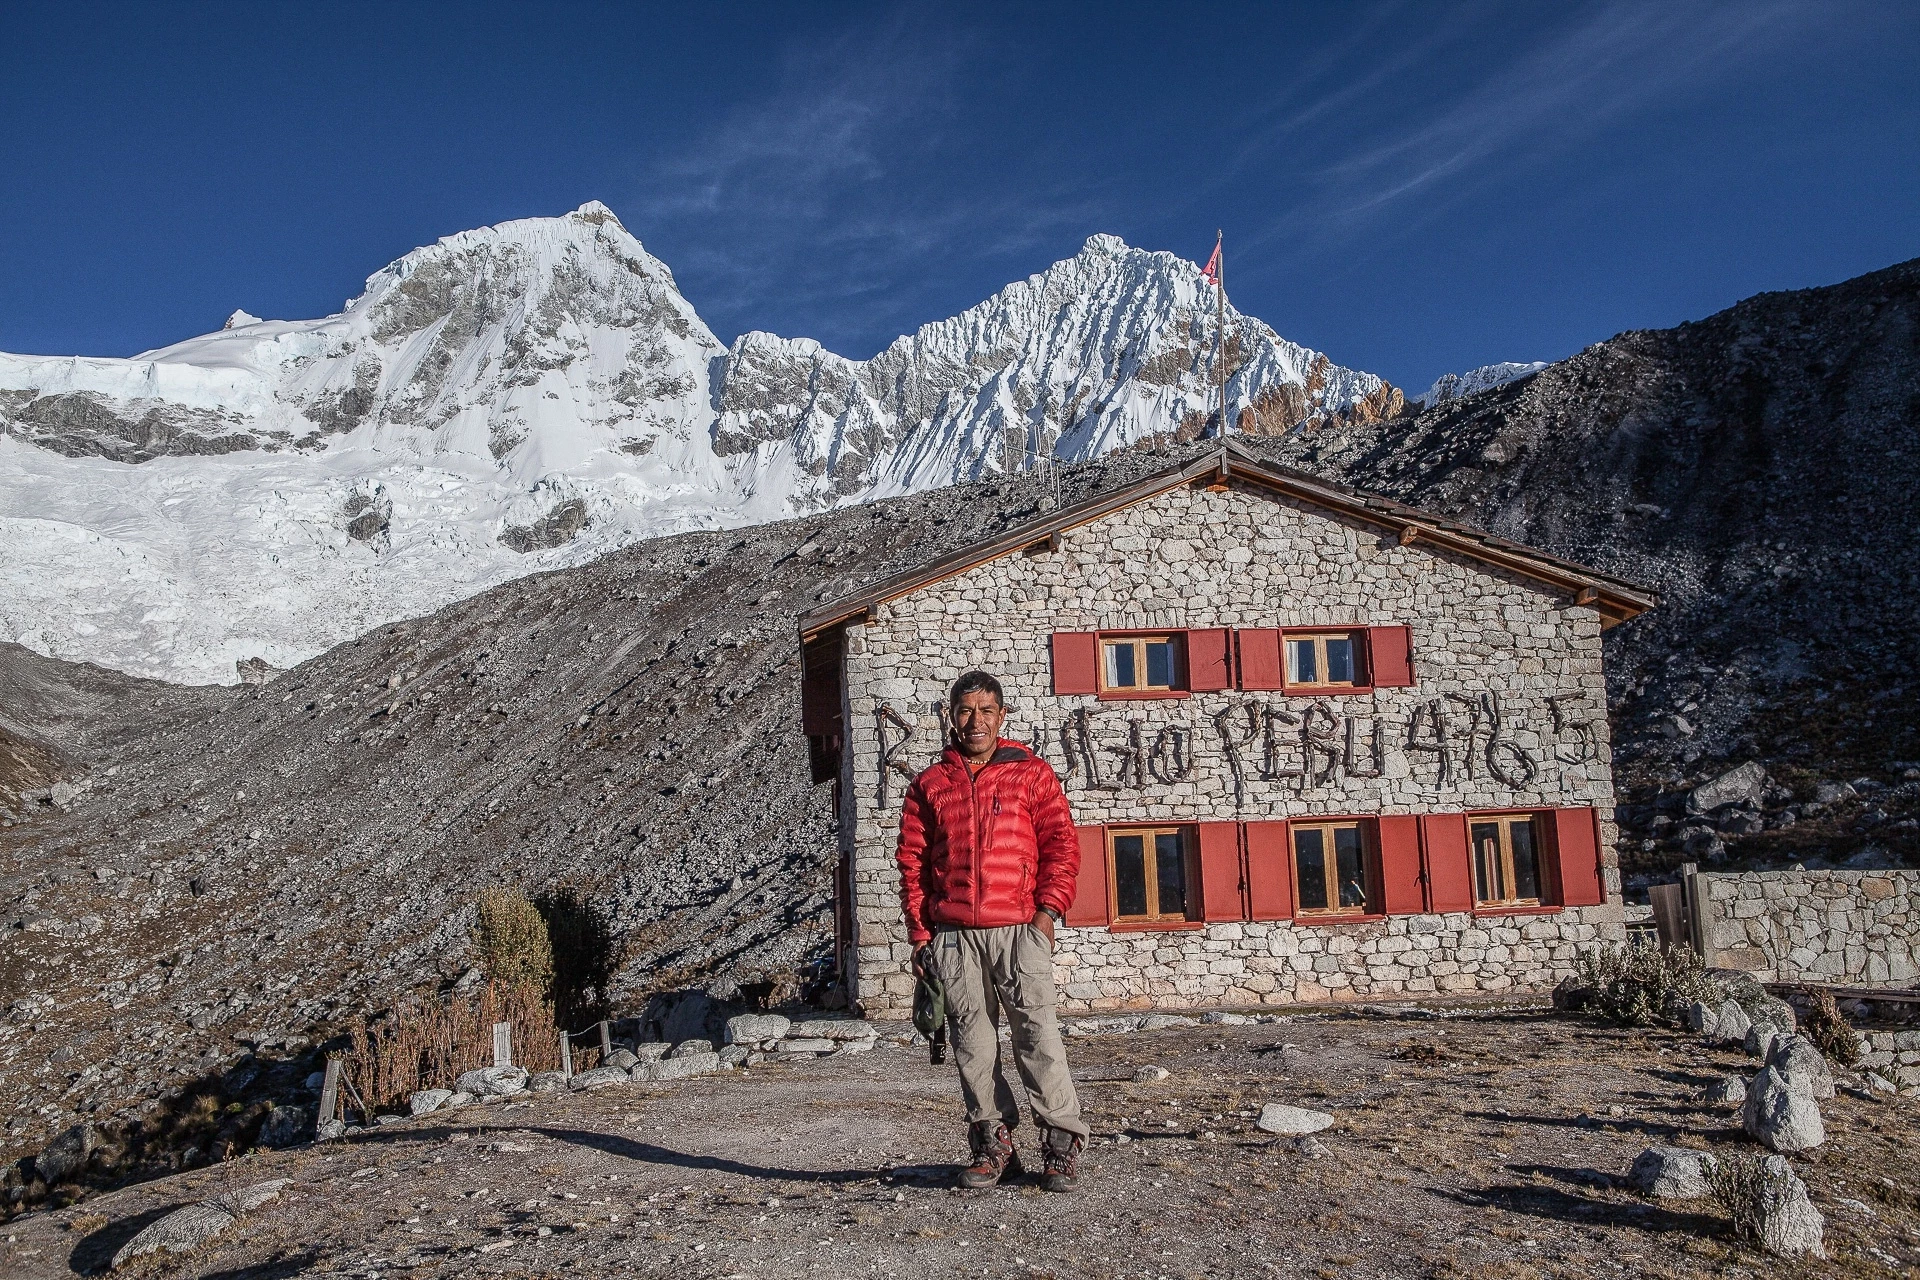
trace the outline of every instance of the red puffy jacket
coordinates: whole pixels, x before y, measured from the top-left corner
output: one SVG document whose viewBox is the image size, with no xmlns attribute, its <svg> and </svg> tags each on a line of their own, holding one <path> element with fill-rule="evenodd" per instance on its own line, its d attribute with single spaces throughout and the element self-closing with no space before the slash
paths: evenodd
<svg viewBox="0 0 1920 1280">
<path fill-rule="evenodd" d="M 1080 853 L 1068 803 L 1053 767 L 1020 744 L 1002 739 L 988 764 L 971 774 L 963 757 L 950 747 L 912 782 L 904 802 L 896 857 L 902 874 L 902 906 L 914 946 L 930 939 L 934 927 L 994 927 L 1029 923 L 1040 908 L 1050 908 L 1064 916 L 1076 893 Z"/>
</svg>

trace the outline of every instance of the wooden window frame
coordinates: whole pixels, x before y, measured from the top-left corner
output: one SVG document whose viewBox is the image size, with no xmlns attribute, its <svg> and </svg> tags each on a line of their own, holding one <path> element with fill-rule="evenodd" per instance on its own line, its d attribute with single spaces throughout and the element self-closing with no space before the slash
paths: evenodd
<svg viewBox="0 0 1920 1280">
<path fill-rule="evenodd" d="M 1282 693 L 1312 695 L 1342 695 L 1372 692 L 1369 630 L 1365 627 L 1314 627 L 1310 628 L 1282 628 L 1280 633 Z M 1355 679 L 1345 683 L 1322 681 L 1310 683 L 1293 681 L 1292 644 L 1301 641 L 1321 642 L 1342 637 L 1350 642 Z M 1316 670 L 1326 670 L 1325 643 L 1315 643 Z"/>
<path fill-rule="evenodd" d="M 1333 923 L 1384 918 L 1383 886 L 1380 882 L 1378 829 L 1375 819 L 1365 816 L 1335 817 L 1289 820 L 1286 834 L 1288 874 L 1291 878 L 1295 920 L 1306 923 Z M 1366 885 L 1367 903 L 1359 909 L 1348 907 L 1306 908 L 1300 887 L 1299 860 L 1296 838 L 1298 832 L 1311 829 L 1330 832 L 1340 828 L 1353 828 L 1359 832 L 1362 849 L 1362 869 Z M 1329 901 L 1338 904 L 1337 860 L 1332 840 L 1328 837 L 1326 844 Z"/>
<path fill-rule="evenodd" d="M 1103 700 L 1184 698 L 1190 696 L 1188 658 L 1185 631 L 1178 629 L 1096 633 L 1096 696 Z M 1109 645 L 1130 643 L 1134 646 L 1136 674 L 1143 682 L 1146 678 L 1146 644 L 1165 641 L 1171 648 L 1173 667 L 1171 684 L 1164 686 L 1145 685 L 1117 686 L 1108 683 L 1107 649 Z"/>
<path fill-rule="evenodd" d="M 1105 828 L 1105 850 L 1107 861 L 1108 922 L 1110 928 L 1130 929 L 1181 928 L 1203 923 L 1195 904 L 1200 878 L 1198 863 L 1197 832 L 1192 824 L 1162 824 L 1110 825 Z M 1143 873 L 1146 878 L 1148 914 L 1140 916 L 1121 916 L 1118 904 L 1118 881 L 1115 845 L 1116 838 L 1135 835 L 1143 837 Z M 1172 833 L 1179 838 L 1187 902 L 1185 909 L 1178 915 L 1158 913 L 1158 889 L 1156 836 Z"/>
<path fill-rule="evenodd" d="M 1473 910 L 1477 914 L 1552 912 L 1562 909 L 1553 900 L 1549 842 L 1543 813 L 1535 810 L 1498 810 L 1466 813 L 1465 817 L 1469 870 L 1472 882 Z M 1499 824 L 1499 855 L 1504 883 L 1514 885 L 1511 825 L 1523 819 L 1532 830 L 1537 896 L 1532 898 L 1511 897 L 1500 899 L 1483 898 L 1479 854 L 1474 833 L 1475 824 L 1494 822 Z"/>
</svg>

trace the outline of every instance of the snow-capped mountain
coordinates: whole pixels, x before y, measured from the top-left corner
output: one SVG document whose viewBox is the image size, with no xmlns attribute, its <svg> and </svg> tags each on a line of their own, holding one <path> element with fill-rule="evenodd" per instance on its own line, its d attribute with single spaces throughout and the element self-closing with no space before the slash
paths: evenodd
<svg viewBox="0 0 1920 1280">
<path fill-rule="evenodd" d="M 1447 401 L 1463 398 L 1531 375 L 1547 367 L 1549 362 L 1530 362 L 1503 362 L 1485 365 L 1463 373 L 1451 373 L 1440 376 L 1420 400 L 1420 404 L 1429 409 Z"/>
<path fill-rule="evenodd" d="M 383 622 L 418 615 L 517 575 L 581 562 L 638 539 L 692 528 L 732 526 L 1029 467 L 1038 455 L 1076 461 L 1159 434 L 1190 438 L 1205 428 L 1215 368 L 1211 293 L 1193 263 L 1095 235 L 1077 255 L 857 362 L 803 340 L 750 332 L 725 348 L 680 293 L 671 274 L 597 201 L 559 218 L 527 219 L 454 235 L 385 267 L 339 314 L 313 321 L 266 321 L 237 311 L 221 331 L 127 359 L 0 357 L 0 634 L 41 652 L 184 682 L 230 681 L 241 658 L 287 666 Z M 1228 399 L 1242 428 L 1262 433 L 1397 414 L 1401 393 L 1375 376 L 1342 368 L 1230 309 L 1227 314 Z"/>
</svg>

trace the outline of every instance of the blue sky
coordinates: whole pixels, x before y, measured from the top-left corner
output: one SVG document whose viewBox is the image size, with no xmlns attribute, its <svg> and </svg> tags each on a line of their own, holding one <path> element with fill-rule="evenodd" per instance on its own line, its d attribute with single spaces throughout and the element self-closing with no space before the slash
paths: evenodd
<svg viewBox="0 0 1920 1280">
<path fill-rule="evenodd" d="M 0 351 L 124 355 L 216 328 L 235 307 L 276 319 L 325 315 L 407 248 L 474 226 L 604 200 L 675 273 L 684 292 L 723 340 L 751 327 L 811 337 L 856 358 L 1072 253 L 1094 231 L 1199 259 L 1224 226 L 1232 300 L 1290 337 L 1418 392 L 1437 374 L 1502 359 L 1556 359 L 1623 329 L 1672 325 L 1764 290 L 1832 282 L 1920 254 L 1920 9 L 1913 3 L 1578 3 L 1199 6 L 823 6 L 31 5 L 15 0 L 0 17 L 11 51 L 0 103 Z"/>
</svg>

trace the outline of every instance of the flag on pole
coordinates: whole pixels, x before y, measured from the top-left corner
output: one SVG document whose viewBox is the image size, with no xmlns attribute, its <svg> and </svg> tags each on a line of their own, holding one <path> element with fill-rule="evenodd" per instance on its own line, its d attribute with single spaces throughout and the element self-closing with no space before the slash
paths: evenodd
<svg viewBox="0 0 1920 1280">
<path fill-rule="evenodd" d="M 1210 283 L 1218 286 L 1220 282 L 1220 274 L 1222 251 L 1222 245 L 1221 240 L 1217 238 L 1215 249 L 1202 270 L 1203 277 Z"/>
</svg>

